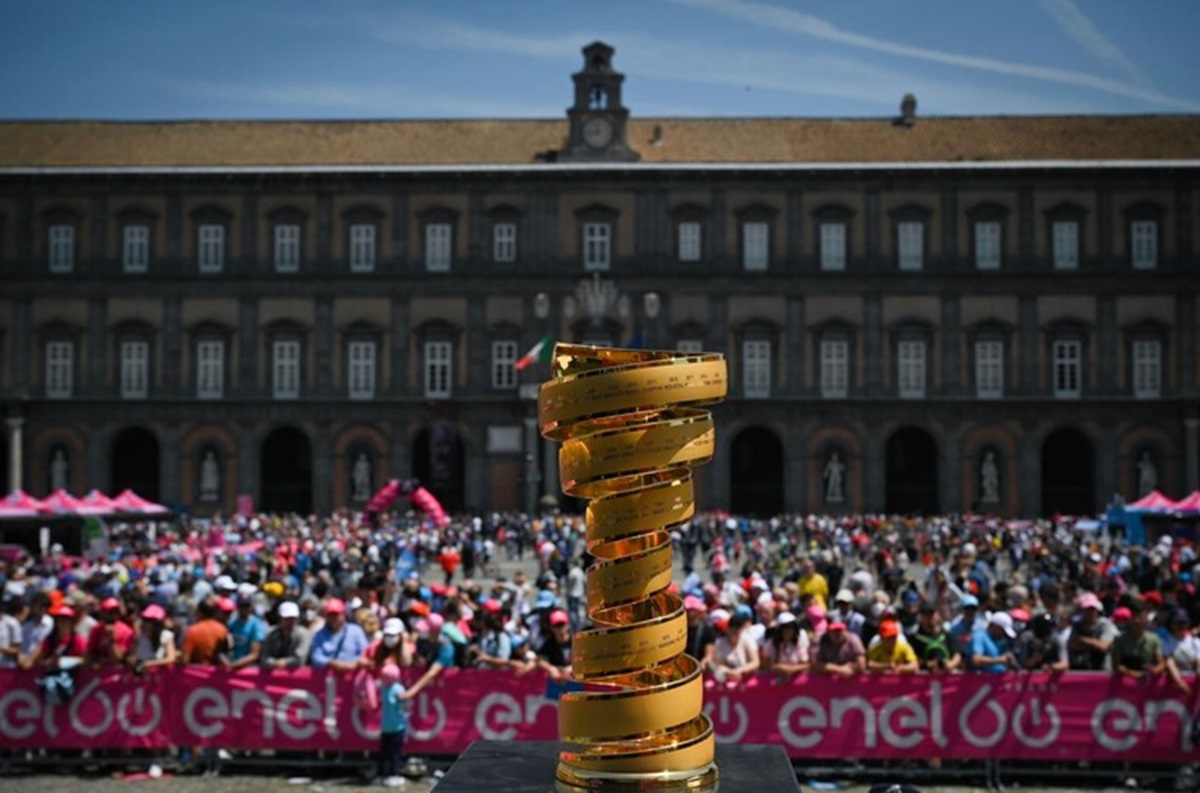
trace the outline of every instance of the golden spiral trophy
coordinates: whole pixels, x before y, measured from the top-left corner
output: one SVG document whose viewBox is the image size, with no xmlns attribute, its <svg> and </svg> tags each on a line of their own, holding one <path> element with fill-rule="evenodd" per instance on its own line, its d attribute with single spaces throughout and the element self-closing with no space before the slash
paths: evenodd
<svg viewBox="0 0 1200 793">
<path fill-rule="evenodd" d="M 702 407 L 723 400 L 727 390 L 726 363 L 720 354 L 629 350 L 558 344 L 552 360 L 553 379 L 541 385 L 539 396 L 539 422 L 542 435 L 561 442 L 559 468 L 564 494 L 587 499 L 587 549 L 595 560 L 588 572 L 588 613 L 595 626 L 573 638 L 573 674 L 586 690 L 562 695 L 558 717 L 560 739 L 575 748 L 560 753 L 556 776 L 560 790 L 646 791 L 660 790 L 714 791 L 718 783 L 712 722 L 704 715 L 700 662 L 685 653 L 687 625 L 682 598 L 669 591 L 674 557 L 669 529 L 694 515 L 692 468 L 712 458 L 715 436 L 711 414 Z"/>
</svg>

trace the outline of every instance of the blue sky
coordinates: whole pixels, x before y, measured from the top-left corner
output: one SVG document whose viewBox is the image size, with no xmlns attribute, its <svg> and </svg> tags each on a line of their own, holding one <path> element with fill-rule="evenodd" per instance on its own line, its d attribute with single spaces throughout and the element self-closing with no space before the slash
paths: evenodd
<svg viewBox="0 0 1200 793">
<path fill-rule="evenodd" d="M 616 47 L 615 66 L 626 74 L 625 103 L 635 116 L 882 116 L 894 114 L 905 91 L 917 94 L 920 114 L 1200 113 L 1200 50 L 1193 41 L 1200 28 L 1200 3 L 1195 0 L 615 0 L 587 3 L 570 0 L 343 0 L 339 2 L 312 0 L 0 0 L 0 117 L 105 119 L 561 117 L 571 97 L 569 75 L 581 67 L 580 47 L 598 38 Z"/>
</svg>

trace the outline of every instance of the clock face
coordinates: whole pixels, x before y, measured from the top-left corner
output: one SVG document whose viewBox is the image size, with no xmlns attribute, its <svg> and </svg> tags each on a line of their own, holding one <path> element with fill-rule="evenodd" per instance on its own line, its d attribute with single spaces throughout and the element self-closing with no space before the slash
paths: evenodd
<svg viewBox="0 0 1200 793">
<path fill-rule="evenodd" d="M 605 118 L 591 118 L 584 123 L 582 130 L 583 140 L 590 148 L 602 148 L 611 142 L 613 135 L 613 129 L 611 123 Z"/>
</svg>

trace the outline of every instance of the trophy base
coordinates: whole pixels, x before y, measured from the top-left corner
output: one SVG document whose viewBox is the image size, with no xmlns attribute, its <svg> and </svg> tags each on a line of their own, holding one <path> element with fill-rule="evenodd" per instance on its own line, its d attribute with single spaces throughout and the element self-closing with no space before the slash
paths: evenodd
<svg viewBox="0 0 1200 793">
<path fill-rule="evenodd" d="M 603 791 L 653 791 L 659 793 L 674 791 L 733 793 L 800 793 L 800 788 L 790 760 L 782 746 L 717 744 L 715 765 L 719 768 L 719 785 L 717 779 L 717 768 L 711 768 L 711 787 L 682 787 L 689 779 L 665 779 L 648 774 L 646 779 L 620 779 L 581 777 L 574 783 L 562 780 L 559 754 L 566 746 L 554 741 L 476 741 L 460 756 L 437 786 L 437 793 L 477 793 L 489 790 L 507 793 L 599 793 Z M 685 773 L 689 777 L 700 776 L 696 784 L 700 785 L 710 769 L 703 768 Z M 611 787 L 626 782 L 648 783 L 652 786 Z"/>
<path fill-rule="evenodd" d="M 581 770 L 560 761 L 556 773 L 556 790 L 560 793 L 583 793 L 590 791 L 603 793 L 717 793 L 719 775 L 715 764 L 711 763 L 704 767 L 678 772 L 648 773 L 612 773 L 602 774 Z"/>
</svg>

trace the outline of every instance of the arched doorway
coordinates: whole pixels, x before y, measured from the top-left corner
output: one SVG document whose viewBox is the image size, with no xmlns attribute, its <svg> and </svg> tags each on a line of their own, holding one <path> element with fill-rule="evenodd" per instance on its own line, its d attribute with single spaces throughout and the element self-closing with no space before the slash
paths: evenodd
<svg viewBox="0 0 1200 793">
<path fill-rule="evenodd" d="M 913 427 L 906 427 L 898 430 L 889 438 L 886 448 L 886 512 L 896 514 L 918 514 L 931 515 L 940 513 L 938 447 L 932 436 L 923 430 Z"/>
<path fill-rule="evenodd" d="M 464 456 L 463 443 L 454 425 L 448 422 L 436 422 L 418 433 L 412 448 L 412 473 L 438 500 L 447 512 L 463 511 L 465 502 L 464 481 Z"/>
<path fill-rule="evenodd" d="M 1043 442 L 1041 453 L 1042 515 L 1064 514 L 1085 515 L 1096 511 L 1096 503 L 1094 485 L 1094 456 L 1092 444 L 1085 435 L 1077 430 L 1063 428 L 1050 433 Z"/>
<path fill-rule="evenodd" d="M 780 514 L 784 511 L 784 456 L 782 443 L 772 431 L 759 427 L 751 427 L 737 434 L 732 440 L 730 454 L 730 509 L 734 514 L 755 516 L 765 518 Z"/>
<path fill-rule="evenodd" d="M 111 465 L 111 483 L 113 494 L 130 489 L 146 499 L 157 501 L 160 496 L 159 478 L 160 474 L 159 444 L 154 433 L 143 427 L 129 427 L 118 433 L 112 442 Z"/>
<path fill-rule="evenodd" d="M 301 431 L 293 427 L 281 427 L 271 432 L 264 440 L 261 452 L 261 497 L 260 510 L 271 512 L 293 512 L 304 515 L 312 511 L 312 451 L 308 437 Z"/>
</svg>

